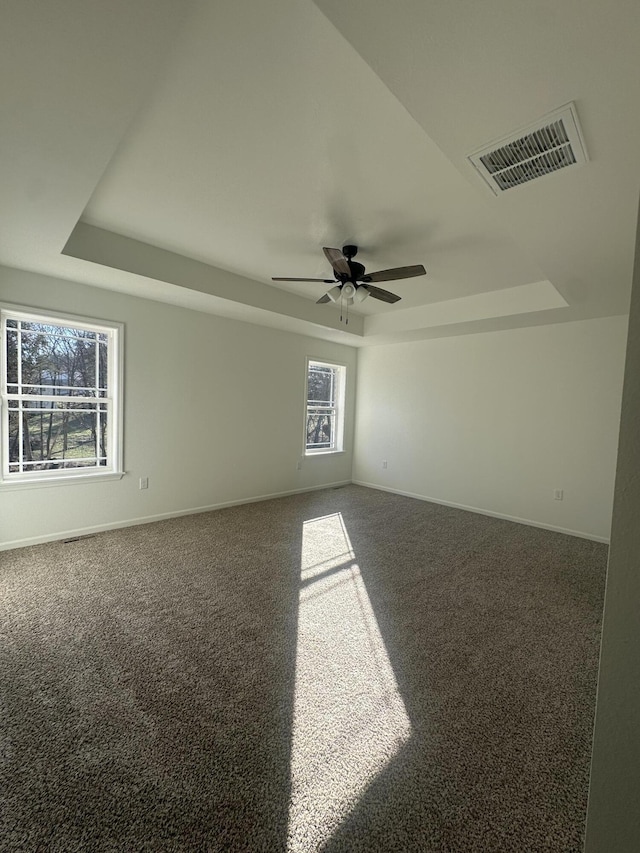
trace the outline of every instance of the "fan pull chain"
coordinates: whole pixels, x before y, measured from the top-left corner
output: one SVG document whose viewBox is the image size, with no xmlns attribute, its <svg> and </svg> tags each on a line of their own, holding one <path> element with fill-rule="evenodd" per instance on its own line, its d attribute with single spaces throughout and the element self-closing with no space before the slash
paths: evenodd
<svg viewBox="0 0 640 853">
<path fill-rule="evenodd" d="M 343 322 L 343 312 L 345 317 L 344 321 L 346 326 L 349 321 L 348 315 L 349 311 L 349 302 L 347 297 L 346 301 L 342 291 L 340 297 L 340 322 Z"/>
</svg>

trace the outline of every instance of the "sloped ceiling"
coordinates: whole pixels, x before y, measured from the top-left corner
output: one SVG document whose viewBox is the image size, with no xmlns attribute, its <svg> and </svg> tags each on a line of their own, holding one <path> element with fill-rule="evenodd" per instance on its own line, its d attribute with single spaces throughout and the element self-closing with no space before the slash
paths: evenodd
<svg viewBox="0 0 640 853">
<path fill-rule="evenodd" d="M 640 88 L 640 5 L 624 0 L 517 3 L 507 0 L 484 2 L 333 0 L 193 0 L 110 0 L 105 4 L 8 0 L 3 9 L 1 66 L 5 123 L 0 174 L 0 263 L 357 345 L 370 344 L 627 313 L 640 176 L 640 104 L 630 95 Z M 468 153 L 539 118 L 570 100 L 576 103 L 590 159 L 585 166 L 552 175 L 494 197 L 467 161 Z M 403 299 L 393 307 L 368 298 L 344 326 L 335 305 L 315 305 L 325 288 L 322 284 L 274 285 L 270 276 L 329 277 L 321 247 L 355 243 L 368 270 L 423 262 L 429 275 L 386 285 Z"/>
</svg>

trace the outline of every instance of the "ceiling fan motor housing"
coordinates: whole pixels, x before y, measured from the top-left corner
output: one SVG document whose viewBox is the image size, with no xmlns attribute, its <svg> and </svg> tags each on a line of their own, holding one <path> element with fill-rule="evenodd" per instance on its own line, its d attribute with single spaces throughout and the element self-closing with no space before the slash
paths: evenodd
<svg viewBox="0 0 640 853">
<path fill-rule="evenodd" d="M 342 283 L 351 282 L 357 286 L 357 280 L 364 275 L 365 267 L 361 264 L 352 260 L 358 251 L 358 247 L 352 244 L 343 246 L 342 253 L 346 259 L 350 270 L 350 275 L 348 276 L 343 273 L 337 273 L 337 277 Z"/>
<path fill-rule="evenodd" d="M 339 277 L 343 282 L 349 281 L 354 283 L 365 274 L 365 268 L 362 264 L 348 259 L 348 263 L 350 271 L 350 275 L 340 274 Z"/>
</svg>

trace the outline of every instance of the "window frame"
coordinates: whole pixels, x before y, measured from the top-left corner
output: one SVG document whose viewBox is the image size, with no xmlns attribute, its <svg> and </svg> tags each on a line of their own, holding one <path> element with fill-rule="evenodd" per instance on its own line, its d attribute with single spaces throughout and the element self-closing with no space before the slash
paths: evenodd
<svg viewBox="0 0 640 853">
<path fill-rule="evenodd" d="M 119 480 L 124 476 L 123 459 L 123 360 L 124 324 L 70 313 L 5 303 L 0 303 L 0 485 L 3 489 L 48 486 L 102 480 Z M 8 319 L 13 320 L 56 325 L 89 330 L 107 336 L 107 397 L 111 415 L 107 423 L 107 465 L 31 472 L 9 472 L 9 396 L 7 386 L 7 334 L 6 323 Z M 33 395 L 35 399 L 48 395 Z"/>
<path fill-rule="evenodd" d="M 304 385 L 305 391 L 303 429 L 303 457 L 308 458 L 333 455 L 344 453 L 345 419 L 345 409 L 347 382 L 347 364 L 336 361 L 330 361 L 325 358 L 307 356 L 305 362 L 305 376 Z M 312 364 L 337 370 L 337 377 L 335 396 L 335 405 L 331 408 L 335 409 L 335 426 L 334 430 L 335 438 L 334 447 L 313 449 L 307 446 L 307 427 L 309 412 L 309 371 Z"/>
</svg>

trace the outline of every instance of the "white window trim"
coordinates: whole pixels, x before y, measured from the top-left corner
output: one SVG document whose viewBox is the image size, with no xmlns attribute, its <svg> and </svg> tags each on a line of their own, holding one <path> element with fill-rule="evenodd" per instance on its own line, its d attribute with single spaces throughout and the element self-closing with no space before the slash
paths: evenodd
<svg viewBox="0 0 640 853">
<path fill-rule="evenodd" d="M 0 487 L 4 490 L 28 488 L 97 481 L 119 480 L 124 476 L 123 459 L 123 387 L 124 371 L 123 366 L 124 324 L 80 316 L 69 313 L 5 303 L 0 303 L 0 408 L 0 430 L 3 436 L 0 451 Z M 4 437 L 8 436 L 8 417 L 6 371 L 6 359 L 7 347 L 5 322 L 6 318 L 45 323 L 47 319 L 73 327 L 100 331 L 110 337 L 108 375 L 113 378 L 115 385 L 111 406 L 112 416 L 112 426 L 108 441 L 112 464 L 98 469 L 66 469 L 58 471 L 8 474 L 7 446 Z"/>
<path fill-rule="evenodd" d="M 307 356 L 305 363 L 304 390 L 305 395 L 304 402 L 303 433 L 302 440 L 303 454 L 304 458 L 311 458 L 327 456 L 333 456 L 344 453 L 345 416 L 346 393 L 348 380 L 347 375 L 348 369 L 346 363 L 313 356 Z M 332 449 L 321 448 L 316 450 L 307 448 L 308 379 L 310 363 L 312 363 L 333 368 L 339 368 L 339 384 L 336 396 L 336 447 Z"/>
</svg>

